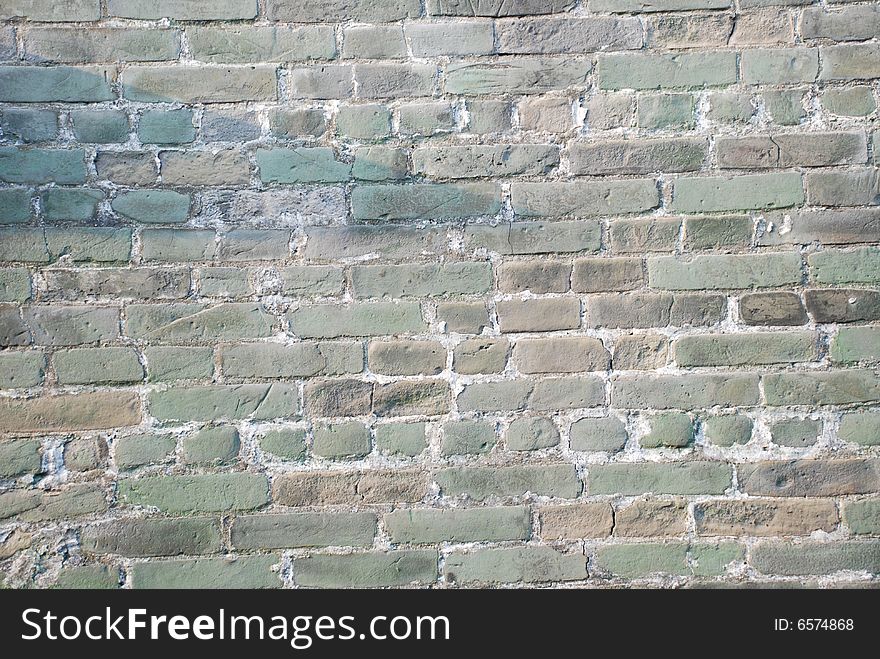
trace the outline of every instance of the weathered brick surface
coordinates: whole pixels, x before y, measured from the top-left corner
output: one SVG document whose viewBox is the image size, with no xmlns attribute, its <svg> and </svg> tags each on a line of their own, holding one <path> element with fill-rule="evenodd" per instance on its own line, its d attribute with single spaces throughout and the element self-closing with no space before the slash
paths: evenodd
<svg viewBox="0 0 880 659">
<path fill-rule="evenodd" d="M 805 576 L 860 585 L 877 579 L 880 416 L 880 130 L 877 113 L 879 3 L 771 0 L 5 0 L 0 7 L 0 580 L 11 587 L 463 587 L 517 584 L 590 585 L 788 584 Z"/>
</svg>

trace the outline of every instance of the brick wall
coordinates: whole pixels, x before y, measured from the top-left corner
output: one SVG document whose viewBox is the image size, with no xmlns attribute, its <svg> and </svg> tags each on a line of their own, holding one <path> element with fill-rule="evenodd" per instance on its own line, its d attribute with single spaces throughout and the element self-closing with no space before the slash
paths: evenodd
<svg viewBox="0 0 880 659">
<path fill-rule="evenodd" d="M 880 573 L 880 178 L 877 153 L 880 4 L 767 0 L 0 0 L 0 472 L 0 573 L 7 586 L 352 586 L 535 584 L 869 583 Z"/>
</svg>

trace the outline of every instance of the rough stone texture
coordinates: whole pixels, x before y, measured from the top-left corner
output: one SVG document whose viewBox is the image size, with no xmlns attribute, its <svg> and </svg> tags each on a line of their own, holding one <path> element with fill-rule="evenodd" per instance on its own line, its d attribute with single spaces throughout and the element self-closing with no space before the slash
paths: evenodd
<svg viewBox="0 0 880 659">
<path fill-rule="evenodd" d="M 0 582 L 5 587 L 240 587 L 713 586 L 868 585 L 877 581 L 880 418 L 880 166 L 878 1 L 741 0 L 3 0 L 0 12 Z"/>
</svg>

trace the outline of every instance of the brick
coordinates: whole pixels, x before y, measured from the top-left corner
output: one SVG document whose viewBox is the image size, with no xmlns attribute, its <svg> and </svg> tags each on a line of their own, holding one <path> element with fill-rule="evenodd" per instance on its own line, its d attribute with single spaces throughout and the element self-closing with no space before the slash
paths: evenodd
<svg viewBox="0 0 880 659">
<path fill-rule="evenodd" d="M 537 294 L 546 293 L 563 293 L 568 291 L 570 287 L 571 264 L 566 262 L 546 260 L 538 261 L 509 261 L 502 264 L 498 270 L 499 288 L 502 292 L 515 293 L 530 291 Z"/>
<path fill-rule="evenodd" d="M 480 334 L 484 328 L 490 326 L 488 310 L 484 302 L 440 302 L 437 306 L 437 318 L 442 322 L 445 332 L 454 332 L 466 334 Z"/>
<path fill-rule="evenodd" d="M 706 52 L 674 55 L 664 54 L 604 54 L 599 57 L 599 88 L 604 89 L 649 89 L 721 86 L 735 83 L 737 78 L 736 55 L 729 52 Z"/>
<path fill-rule="evenodd" d="M 344 99 L 352 96 L 354 88 L 354 70 L 352 66 L 346 65 L 322 65 L 316 66 L 291 69 L 289 75 L 290 93 L 293 98 L 324 99 Z"/>
<path fill-rule="evenodd" d="M 142 19 L 156 19 L 167 18 L 190 21 L 251 19 L 257 16 L 257 8 L 253 0 L 221 0 L 213 2 L 207 6 L 198 0 L 108 0 L 109 15 L 123 18 Z"/>
<path fill-rule="evenodd" d="M 413 172 L 435 179 L 487 177 L 491 176 L 532 175 L 546 174 L 559 163 L 558 147 L 550 145 L 506 145 L 502 146 L 462 146 L 419 148 L 413 152 Z"/>
<path fill-rule="evenodd" d="M 567 409 L 591 408 L 604 404 L 605 395 L 602 381 L 596 377 L 588 376 L 584 377 L 563 377 L 540 380 L 535 382 L 528 406 L 536 411 L 551 412 Z"/>
<path fill-rule="evenodd" d="M 305 459 L 307 451 L 305 431 L 297 429 L 282 429 L 267 431 L 259 440 L 260 451 L 267 452 L 284 460 L 301 461 Z"/>
<path fill-rule="evenodd" d="M 404 31 L 401 25 L 357 25 L 344 28 L 342 58 L 370 59 L 401 58 L 407 57 L 407 47 L 404 35 Z"/>
<path fill-rule="evenodd" d="M 392 261 L 397 261 L 411 258 L 415 255 L 439 254 L 445 252 L 446 232 L 431 228 L 416 228 L 405 226 L 380 226 L 315 227 L 307 229 L 306 234 L 308 238 L 304 252 L 306 259 L 321 261 L 362 257 L 367 256 L 373 259 L 380 258 Z"/>
<path fill-rule="evenodd" d="M 876 7 L 868 5 L 843 7 L 836 11 L 830 12 L 822 8 L 809 8 L 804 10 L 801 16 L 801 33 L 805 39 L 816 39 L 825 38 L 837 41 L 860 41 L 872 38 L 880 28 L 880 13 Z"/>
<path fill-rule="evenodd" d="M 678 448 L 684 448 L 694 442 L 694 433 L 693 422 L 687 414 L 678 412 L 669 412 L 661 414 L 653 415 L 650 419 L 650 431 L 638 440 L 642 448 L 659 448 L 663 447 Z"/>
<path fill-rule="evenodd" d="M 742 490 L 750 495 L 777 497 L 822 497 L 869 493 L 875 490 L 880 482 L 880 467 L 876 460 L 852 458 L 835 460 L 819 459 L 812 459 L 785 461 L 775 461 L 741 464 L 737 467 L 738 481 Z"/>
<path fill-rule="evenodd" d="M 147 465 L 166 462 L 172 455 L 176 447 L 176 441 L 170 436 L 139 434 L 116 439 L 114 457 L 119 469 L 124 470 L 131 469 Z"/>
<path fill-rule="evenodd" d="M 880 318 L 880 291 L 859 289 L 807 289 L 804 294 L 806 306 L 810 314 L 817 323 L 844 323 L 875 320 Z"/>
<path fill-rule="evenodd" d="M 834 532 L 838 524 L 837 508 L 832 501 L 823 500 L 782 501 L 757 499 L 753 500 L 728 501 L 718 500 L 696 504 L 694 511 L 697 533 L 701 535 L 716 536 L 740 535 L 745 536 L 789 536 L 808 535 L 816 531 Z"/>
<path fill-rule="evenodd" d="M 581 305 L 579 300 L 575 298 L 553 298 L 547 299 L 508 300 L 498 302 L 496 308 L 502 332 L 525 332 L 575 329 L 580 326 Z"/>
<path fill-rule="evenodd" d="M 258 150 L 256 158 L 261 180 L 268 183 L 292 183 L 339 182 L 348 180 L 351 169 L 350 165 L 336 160 L 333 150 L 326 147 Z"/>
<path fill-rule="evenodd" d="M 821 97 L 822 104 L 825 110 L 835 115 L 854 117 L 863 117 L 871 114 L 877 107 L 871 88 L 867 86 L 859 86 L 848 88 L 836 88 L 826 89 Z"/>
<path fill-rule="evenodd" d="M 233 267 L 228 268 L 208 267 L 196 271 L 198 293 L 204 296 L 239 297 L 248 294 L 252 289 L 249 279 L 249 274 L 247 270 Z"/>
<path fill-rule="evenodd" d="M 14 108 L 4 109 L 0 122 L 3 132 L 11 138 L 16 138 L 23 142 L 42 142 L 56 139 L 58 134 L 58 113 L 53 111 L 24 108 L 20 109 Z"/>
<path fill-rule="evenodd" d="M 186 297 L 190 290 L 190 275 L 188 269 L 178 268 L 159 269 L 147 268 L 126 269 L 118 268 L 106 268 L 94 269 L 78 268 L 45 270 L 43 274 L 50 295 L 63 299 L 74 300 L 81 297 L 93 297 L 121 299 L 159 300 L 176 299 Z"/>
<path fill-rule="evenodd" d="M 275 478 L 273 485 L 273 499 L 281 505 L 296 506 L 335 505 L 339 504 L 350 505 L 358 503 L 410 503 L 421 501 L 427 493 L 428 485 L 426 473 L 420 471 L 396 469 L 355 472 L 322 472 L 288 473 Z"/>
<path fill-rule="evenodd" d="M 802 204 L 805 198 L 800 174 L 793 172 L 738 176 L 732 178 L 722 177 L 680 178 L 675 181 L 673 206 L 676 211 L 689 213 L 782 208 Z"/>
<path fill-rule="evenodd" d="M 191 110 L 183 108 L 175 110 L 148 110 L 141 114 L 138 125 L 138 137 L 144 144 L 179 144 L 190 143 L 195 139 L 196 131 L 193 122 L 193 114 Z"/>
<path fill-rule="evenodd" d="M 555 540 L 589 538 L 601 538 L 610 536 L 613 528 L 613 514 L 611 505 L 605 502 L 583 503 L 569 505 L 545 506 L 539 508 L 540 532 L 541 538 L 545 540 Z"/>
<path fill-rule="evenodd" d="M 353 213 L 356 220 L 402 220 L 494 216 L 501 210 L 500 188 L 490 183 L 472 183 L 468 184 L 432 184 L 356 186 L 352 192 Z"/>
<path fill-rule="evenodd" d="M 158 171 L 152 154 L 141 152 L 98 152 L 95 161 L 96 170 L 99 178 L 109 180 L 122 185 L 150 185 L 156 181 Z"/>
<path fill-rule="evenodd" d="M 255 385 L 206 386 L 190 387 L 174 387 L 161 391 L 154 391 L 149 394 L 148 402 L 152 416 L 161 420 L 198 421 L 214 421 L 222 419 L 237 420 L 249 419 L 260 420 L 295 417 L 298 411 L 298 393 L 294 387 L 276 384 L 268 385 Z"/>
<path fill-rule="evenodd" d="M 89 63 L 128 61 L 133 62 L 145 62 L 177 60 L 180 50 L 180 39 L 178 30 L 158 29 L 98 28 L 92 27 L 87 30 L 76 28 L 31 28 L 23 31 L 25 56 L 28 60 L 38 62 Z"/>
<path fill-rule="evenodd" d="M 203 27 L 187 27 L 187 37 L 193 58 L 200 61 L 215 63 L 284 62 L 334 58 L 336 52 L 335 40 L 332 28 L 320 26 L 284 27 L 248 27 L 230 29 Z"/>
<path fill-rule="evenodd" d="M 281 274 L 283 285 L 283 291 L 288 294 L 299 296 L 336 296 L 341 295 L 343 287 L 343 274 L 341 269 L 328 266 L 293 266 L 282 269 Z"/>
<path fill-rule="evenodd" d="M 692 128 L 695 123 L 695 97 L 690 94 L 679 93 L 667 94 L 657 94 L 643 95 L 639 97 L 636 117 L 637 125 L 642 128 L 651 129 Z"/>
<path fill-rule="evenodd" d="M 122 384 L 142 381 L 144 377 L 144 370 L 135 351 L 129 348 L 84 348 L 57 351 L 52 358 L 58 383 L 62 385 L 75 384 Z"/>
<path fill-rule="evenodd" d="M 497 226 L 479 225 L 468 225 L 465 230 L 466 243 L 470 246 L 506 255 L 540 254 L 558 252 L 598 251 L 601 245 L 601 235 L 599 223 L 575 221 L 573 222 L 514 222 Z"/>
<path fill-rule="evenodd" d="M 8 490 L 0 495 L 0 519 L 8 519 L 13 517 L 20 522 L 43 522 L 60 519 L 90 516 L 106 512 L 108 508 L 105 491 L 102 487 L 89 483 L 80 483 L 53 490 Z"/>
<path fill-rule="evenodd" d="M 573 0 L 520 0 L 513 2 L 498 0 L 477 0 L 473 2 L 469 0 L 427 0 L 427 12 L 429 16 L 461 16 L 465 17 L 482 16 L 492 17 L 525 16 L 547 14 L 553 14 L 566 11 L 574 6 Z"/>
<path fill-rule="evenodd" d="M 444 423 L 440 450 L 442 455 L 470 455 L 487 453 L 492 450 L 497 441 L 495 423 L 490 421 L 478 420 L 463 420 Z"/>
<path fill-rule="evenodd" d="M 345 106 L 340 107 L 336 119 L 336 125 L 337 133 L 346 137 L 367 140 L 386 138 L 391 134 L 391 111 L 384 106 L 375 104 L 363 104 L 365 105 Z"/>
<path fill-rule="evenodd" d="M 107 443 L 102 439 L 75 438 L 64 446 L 63 455 L 64 464 L 67 469 L 74 472 L 86 472 L 106 466 L 108 454 Z"/>
<path fill-rule="evenodd" d="M 657 206 L 659 201 L 656 185 L 653 180 L 641 179 L 615 181 L 600 181 L 561 183 L 514 183 L 511 190 L 514 212 L 519 217 L 596 217 L 605 215 L 630 214 L 647 211 Z"/>
<path fill-rule="evenodd" d="M 615 342 L 612 360 L 612 368 L 616 370 L 652 370 L 664 367 L 666 365 L 669 352 L 669 340 L 664 336 L 657 334 L 632 334 L 619 337 Z"/>
<path fill-rule="evenodd" d="M 249 162 L 243 153 L 233 150 L 223 150 L 215 152 L 181 152 L 173 151 L 160 153 L 161 172 L 164 183 L 170 185 L 194 186 L 213 185 L 247 185 L 250 181 Z"/>
<path fill-rule="evenodd" d="M 444 575 L 447 580 L 454 583 L 501 583 L 516 582 L 533 583 L 573 581 L 587 579 L 586 556 L 576 552 L 566 554 L 551 547 L 529 546 L 497 549 L 478 549 L 465 553 L 454 553 L 447 556 L 444 568 Z"/>
<path fill-rule="evenodd" d="M 612 251 L 619 253 L 639 253 L 653 251 L 672 251 L 677 244 L 682 220 L 675 218 L 651 218 L 649 219 L 627 219 L 613 220 L 610 224 L 610 234 Z"/>
<path fill-rule="evenodd" d="M 820 51 L 822 62 L 822 69 L 818 78 L 823 81 L 844 80 L 868 80 L 876 78 L 880 73 L 880 47 L 874 43 L 866 43 L 864 44 L 850 44 L 822 47 Z"/>
<path fill-rule="evenodd" d="M 0 204 L 2 204 L 3 211 L 0 215 L 0 224 L 16 224 L 28 222 L 32 214 L 31 203 L 31 195 L 29 190 L 20 188 L 5 188 L 0 191 Z"/>
<path fill-rule="evenodd" d="M 189 213 L 191 203 L 189 195 L 167 190 L 135 190 L 122 193 L 110 204 L 114 211 L 123 217 L 137 222 L 150 224 L 157 223 L 180 223 L 185 222 Z"/>
<path fill-rule="evenodd" d="M 765 293 L 751 293 L 742 296 L 739 301 L 739 308 L 740 316 L 747 325 L 770 325 L 791 326 L 802 325 L 807 322 L 807 315 L 799 296 L 793 293 L 777 292 L 769 292 Z"/>
<path fill-rule="evenodd" d="M 539 98 L 526 98 L 519 103 L 517 112 L 521 129 L 555 133 L 563 133 L 569 131 L 574 126 L 573 103 L 569 98 Z"/>
<path fill-rule="evenodd" d="M 46 102 L 68 102 L 72 103 L 109 101 L 114 98 L 109 82 L 115 77 L 115 70 L 111 67 L 72 67 L 0 66 L 0 101 L 7 102 L 39 103 Z"/>
<path fill-rule="evenodd" d="M 845 502 L 843 506 L 843 516 L 846 523 L 852 533 L 859 535 L 869 534 L 874 535 L 880 535 L 880 510 L 877 499 L 868 499 L 868 500 Z"/>
<path fill-rule="evenodd" d="M 681 536 L 687 531 L 687 504 L 680 500 L 672 500 L 636 499 L 630 506 L 616 509 L 614 515 L 614 536 L 624 537 Z"/>
<path fill-rule="evenodd" d="M 237 550 L 277 549 L 303 547 L 348 546 L 370 546 L 376 533 L 377 524 L 375 514 L 366 512 L 348 513 L 310 513 L 258 515 L 240 515 L 235 518 L 232 527 L 232 543 Z"/>
<path fill-rule="evenodd" d="M 136 339 L 172 343 L 177 341 L 230 340 L 271 336 L 274 319 L 255 303 L 224 303 L 212 306 L 198 303 L 172 303 L 156 305 L 131 304 L 126 309 L 126 335 Z"/>
<path fill-rule="evenodd" d="M 24 268 L 7 268 L 5 269 L 0 269 L 0 301 L 5 302 L 23 302 L 29 300 L 32 293 L 30 272 Z"/>
<path fill-rule="evenodd" d="M 372 384 L 354 380 L 327 380 L 325 381 L 311 382 L 306 385 L 304 392 L 306 407 L 310 414 L 321 417 L 359 416 L 369 414 L 371 408 L 373 392 Z"/>
<path fill-rule="evenodd" d="M 376 552 L 341 555 L 315 555 L 295 559 L 293 568 L 294 582 L 300 586 L 326 588 L 369 588 L 428 584 L 436 582 L 438 557 L 436 550 L 401 550 L 403 551 Z"/>
<path fill-rule="evenodd" d="M 293 224 L 300 223 L 309 224 L 326 222 L 343 212 L 344 198 L 342 188 L 330 186 L 320 186 L 307 188 L 227 191 L 207 190 L 200 195 L 203 203 L 200 219 L 207 221 L 228 222 L 230 218 L 240 222 L 260 223 L 267 216 L 274 218 L 276 223 Z"/>
<path fill-rule="evenodd" d="M 571 280 L 573 291 L 591 293 L 609 291 L 624 291 L 640 288 L 644 285 L 643 264 L 641 259 L 613 257 L 611 258 L 591 258 L 579 259 L 574 262 Z"/>
<path fill-rule="evenodd" d="M 832 341 L 830 351 L 830 356 L 833 363 L 877 362 L 880 358 L 880 334 L 877 327 L 849 327 L 840 329 Z"/>
<path fill-rule="evenodd" d="M 217 427 L 207 427 L 196 433 L 185 437 L 181 443 L 181 458 L 183 463 L 189 465 L 203 465 L 214 466 L 232 463 L 236 460 L 241 446 L 239 435 L 234 427 L 219 426 Z"/>
<path fill-rule="evenodd" d="M 196 67 L 157 66 L 153 67 L 130 66 L 119 75 L 124 97 L 134 101 L 153 102 L 213 103 L 256 101 L 271 101 L 277 98 L 276 68 L 267 65 L 247 66 L 206 66 Z"/>
<path fill-rule="evenodd" d="M 70 114 L 75 138 L 82 142 L 98 143 L 102 144 L 127 142 L 129 135 L 129 122 L 127 116 L 122 111 L 111 110 L 107 111 L 75 111 Z"/>
<path fill-rule="evenodd" d="M 34 183 L 83 184 L 87 176 L 84 160 L 84 151 L 77 149 L 58 150 L 48 149 L 23 150 L 12 147 L 0 147 L 0 180 L 7 183 Z"/>
<path fill-rule="evenodd" d="M 874 542 L 803 543 L 791 544 L 764 542 L 752 548 L 750 562 L 755 569 L 764 574 L 793 575 L 822 575 L 842 570 L 861 571 L 873 574 L 880 573 L 880 543 Z"/>
<path fill-rule="evenodd" d="M 115 589 L 119 587 L 119 570 L 102 565 L 83 565 L 74 567 L 69 567 L 60 571 L 54 587 L 65 589 Z"/>
<path fill-rule="evenodd" d="M 517 451 L 530 451 L 548 448 L 559 445 L 560 435 L 552 421 L 542 417 L 525 417 L 512 421 L 505 435 L 505 440 L 508 450 Z"/>
<path fill-rule="evenodd" d="M 822 430 L 822 420 L 790 418 L 773 422 L 770 426 L 772 440 L 775 444 L 789 447 L 802 448 L 816 444 L 818 437 Z"/>
<path fill-rule="evenodd" d="M 43 381 L 46 369 L 46 359 L 43 353 L 38 351 L 12 352 L 0 353 L 0 389 L 15 389 L 39 386 Z"/>
<path fill-rule="evenodd" d="M 164 346 L 147 347 L 144 351 L 148 369 L 148 380 L 152 382 L 170 382 L 180 380 L 210 380 L 214 371 L 213 352 L 211 348 Z"/>
<path fill-rule="evenodd" d="M 495 49 L 492 21 L 448 22 L 414 23 L 406 26 L 406 34 L 410 41 L 413 55 L 417 57 L 427 57 L 465 55 L 483 55 L 492 53 Z"/>
<path fill-rule="evenodd" d="M 419 17 L 421 13 L 419 0 L 344 0 L 340 2 L 332 2 L 325 0 L 269 0 L 267 8 L 269 20 L 288 22 L 320 23 L 327 22 L 333 23 L 350 21 L 384 23 Z"/>
<path fill-rule="evenodd" d="M 691 461 L 674 463 L 619 463 L 603 465 L 594 465 L 590 467 L 587 480 L 588 490 L 591 495 L 605 494 L 640 495 L 649 493 L 674 495 L 721 494 L 731 486 L 731 470 L 728 465 L 718 462 Z"/>
<path fill-rule="evenodd" d="M 26 439 L 0 440 L 0 478 L 12 478 L 27 474 L 35 474 L 41 471 L 40 441 Z"/>
<path fill-rule="evenodd" d="M 218 259 L 226 261 L 245 261 L 278 260 L 288 258 L 289 252 L 290 232 L 283 230 L 262 230 L 236 229 L 222 236 L 217 254 Z"/>
<path fill-rule="evenodd" d="M 771 116 L 773 122 L 777 124 L 787 126 L 799 124 L 806 114 L 804 106 L 804 90 L 800 89 L 793 90 L 766 90 L 762 93 L 766 112 Z"/>
<path fill-rule="evenodd" d="M 747 444 L 752 438 L 753 421 L 744 415 L 736 414 L 709 417 L 703 424 L 704 434 L 709 441 L 718 446 L 729 447 L 739 444 Z"/>
<path fill-rule="evenodd" d="M 809 244 L 813 242 L 820 242 L 827 245 L 872 242 L 875 236 L 880 237 L 880 208 L 874 209 L 827 209 L 811 212 L 799 211 L 770 215 L 765 230 L 758 240 L 760 245 L 790 244 Z"/>
<path fill-rule="evenodd" d="M 221 141 L 226 142 L 243 142 L 257 139 L 261 133 L 258 117 L 254 111 L 220 111 L 206 110 L 202 116 L 201 129 L 203 139 L 207 142 Z"/>
<path fill-rule="evenodd" d="M 688 138 L 676 138 L 656 140 L 633 140 L 581 143 L 572 144 L 569 148 L 570 166 L 572 173 L 586 175 L 600 175 L 609 173 L 630 174 L 646 174 L 658 171 L 665 172 L 698 171 L 706 155 L 707 147 L 705 141 Z"/>
<path fill-rule="evenodd" d="M 770 405 L 838 405 L 852 403 L 872 402 L 880 399 L 880 378 L 877 373 L 870 370 L 854 370 L 831 372 L 809 372 L 770 374 L 763 377 L 766 402 Z"/>
<path fill-rule="evenodd" d="M 854 164 L 865 164 L 867 160 L 867 143 L 865 135 L 859 132 L 835 132 L 831 133 L 815 133 L 803 135 L 787 135 L 757 136 L 738 138 L 720 138 L 715 141 L 719 168 L 766 168 L 819 167 Z"/>
<path fill-rule="evenodd" d="M 506 366 L 509 347 L 508 342 L 488 339 L 470 339 L 462 342 L 455 347 L 453 353 L 453 371 L 466 375 L 486 373 L 500 373 Z"/>
<path fill-rule="evenodd" d="M 77 306 L 36 306 L 27 308 L 24 312 L 24 317 L 33 332 L 34 342 L 40 345 L 64 346 L 94 343 L 100 341 L 112 340 L 119 336 L 119 312 L 118 308 Z"/>
<path fill-rule="evenodd" d="M 582 60 L 559 60 L 547 58 L 518 58 L 504 57 L 490 63 L 476 62 L 454 63 L 447 66 L 445 72 L 445 91 L 450 94 L 469 96 L 476 96 L 500 94 L 538 94 L 577 87 L 583 87 L 592 68 L 591 62 Z"/>
<path fill-rule="evenodd" d="M 626 409 L 642 409 L 646 408 L 665 409 L 685 409 L 716 406 L 729 407 L 758 404 L 758 376 L 753 374 L 743 373 L 726 375 L 710 374 L 696 374 L 671 376 L 657 375 L 649 377 L 641 376 L 620 376 L 612 383 L 612 405 Z"/>
<path fill-rule="evenodd" d="M 225 346 L 220 349 L 220 359 L 224 375 L 230 378 L 254 378 L 289 379 L 321 375 L 338 375 L 352 373 L 360 373 L 363 369 L 363 347 L 360 343 L 346 342 L 330 342 L 326 343 L 300 342 L 294 344 L 286 345 L 271 343 L 254 343 Z"/>
<path fill-rule="evenodd" d="M 736 18 L 734 29 L 728 42 L 732 45 L 763 45 L 794 44 L 794 24 L 796 20 L 786 9 L 772 8 L 767 8 L 749 12 L 744 12 Z"/>
<path fill-rule="evenodd" d="M 20 312 L 15 305 L 0 305 L 0 346 L 6 347 L 13 346 L 23 346 L 33 344 L 33 337 L 27 326 L 25 325 Z"/>
<path fill-rule="evenodd" d="M 280 563 L 280 558 L 273 556 L 254 555 L 234 558 L 217 558 L 151 562 L 134 564 L 131 569 L 132 587 L 138 589 L 142 588 L 157 589 L 238 589 L 277 588 L 281 586 L 278 574 L 273 571 L 273 567 Z"/>
<path fill-rule="evenodd" d="M 400 381 L 376 386 L 373 397 L 373 413 L 378 416 L 442 415 L 448 413 L 451 405 L 449 384 L 442 380 L 420 380 L 418 381 Z"/>
<path fill-rule="evenodd" d="M 512 128 L 512 112 L 510 104 L 505 101 L 483 100 L 474 100 L 467 103 L 469 118 L 468 130 L 474 133 L 481 134 L 505 132 Z"/>
<path fill-rule="evenodd" d="M 818 359 L 818 335 L 812 332 L 789 332 L 702 335 L 683 337 L 675 342 L 675 354 L 677 365 L 686 367 L 699 366 L 734 366 L 776 364 L 788 364 L 807 361 L 814 361 Z"/>
<path fill-rule="evenodd" d="M 0 403 L 0 433 L 33 434 L 114 428 L 137 425 L 141 422 L 140 399 L 135 393 L 124 391 L 113 391 L 51 396 L 29 399 L 4 398 Z"/>
<path fill-rule="evenodd" d="M 436 265 L 376 265 L 354 266 L 351 270 L 351 279 L 354 297 L 359 298 L 395 298 L 404 297 L 474 295 L 488 292 L 492 284 L 492 269 L 490 263 L 452 262 Z"/>
<path fill-rule="evenodd" d="M 426 329 L 418 303 L 402 302 L 380 302 L 370 303 L 362 302 L 343 306 L 335 305 L 319 305 L 304 307 L 289 313 L 288 317 L 293 332 L 302 338 L 331 338 L 349 336 L 391 335 L 413 333 L 419 333 Z"/>
<path fill-rule="evenodd" d="M 741 124 L 748 122 L 755 112 L 751 97 L 744 94 L 721 92 L 716 92 L 709 96 L 710 106 L 708 116 L 712 121 Z"/>
<path fill-rule="evenodd" d="M 655 574 L 688 575 L 690 571 L 687 559 L 687 545 L 683 543 L 658 543 L 654 544 L 614 545 L 598 547 L 596 557 L 596 567 L 602 572 L 625 578 L 639 578 Z"/>
<path fill-rule="evenodd" d="M 593 17 L 582 19 L 565 17 L 561 18 L 520 18 L 495 22 L 499 54 L 540 54 L 567 53 L 578 54 L 603 50 L 620 50 L 639 49 L 642 45 L 642 30 L 639 20 L 631 18 Z"/>
<path fill-rule="evenodd" d="M 798 284 L 801 280 L 801 259 L 799 254 L 789 253 L 765 253 L 745 255 L 696 255 L 686 262 L 674 257 L 655 257 L 647 259 L 649 283 L 651 287 L 675 290 L 719 289 L 742 289 L 762 287 L 774 287 Z"/>
<path fill-rule="evenodd" d="M 838 438 L 842 441 L 868 446 L 880 443 L 880 414 L 870 411 L 845 413 L 842 417 L 838 432 Z"/>
<path fill-rule="evenodd" d="M 371 442 L 369 430 L 362 424 L 358 422 L 345 422 L 347 423 L 333 424 L 315 428 L 313 434 L 313 442 L 312 451 L 315 455 L 331 459 L 351 459 L 363 457 L 371 451 Z"/>
<path fill-rule="evenodd" d="M 482 500 L 492 496 L 512 497 L 524 495 L 529 492 L 535 495 L 569 499 L 577 497 L 581 490 L 581 483 L 573 466 L 562 464 L 504 466 L 494 467 L 451 467 L 442 469 L 435 474 L 435 480 L 445 496 L 459 496 L 465 494 L 477 500 Z"/>
<path fill-rule="evenodd" d="M 71 0 L 62 5 L 46 0 L 9 0 L 0 11 L 0 18 L 5 20 L 11 18 L 22 17 L 35 22 L 54 22 L 95 21 L 100 18 L 101 13 L 99 0 Z"/>
<path fill-rule="evenodd" d="M 610 355 L 599 339 L 588 337 L 560 337 L 543 339 L 523 339 L 516 342 L 513 352 L 513 363 L 521 373 L 574 373 L 588 371 L 602 371 L 610 368 Z"/>
<path fill-rule="evenodd" d="M 153 518 L 135 519 L 124 519 L 84 528 L 80 535 L 80 542 L 86 552 L 98 554 L 112 554 L 129 557 L 145 557 L 191 555 L 218 553 L 222 546 L 221 533 L 218 520 L 200 517 L 198 518 L 170 519 Z"/>
<path fill-rule="evenodd" d="M 390 423 L 377 426 L 375 430 L 375 443 L 380 452 L 392 455 L 401 455 L 411 457 L 421 454 L 427 448 L 424 423 Z"/>
<path fill-rule="evenodd" d="M 633 97 L 629 94 L 614 94 L 598 93 L 586 103 L 588 125 L 593 129 L 604 130 L 621 127 L 628 127 L 632 124 L 633 108 Z"/>
<path fill-rule="evenodd" d="M 531 521 L 528 507 L 506 507 L 462 509 L 417 509 L 397 510 L 384 515 L 384 523 L 393 541 L 398 543 L 415 544 L 430 544 L 442 542 L 460 543 L 465 542 L 490 542 L 510 540 L 525 540 L 529 538 Z"/>
<path fill-rule="evenodd" d="M 355 69 L 355 78 L 358 84 L 357 93 L 360 98 L 377 99 L 422 96 L 431 96 L 433 92 L 436 67 L 432 65 L 422 64 L 410 64 L 356 64 Z"/>
<path fill-rule="evenodd" d="M 441 344 L 434 342 L 386 341 L 371 341 L 368 348 L 368 363 L 371 370 L 377 373 L 388 375 L 435 375 L 444 370 L 446 363 L 446 350 Z"/>
<path fill-rule="evenodd" d="M 642 0 L 590 0 L 589 5 L 591 11 L 598 12 L 647 13 L 654 12 L 679 11 L 705 9 L 719 9 L 728 8 L 731 4 L 730 0 L 656 0 L 649 3 Z"/>
<path fill-rule="evenodd" d="M 234 510 L 251 510 L 264 506 L 268 500 L 268 483 L 264 475 L 240 472 L 234 473 L 183 476 L 147 476 L 135 479 L 122 479 L 119 483 L 119 496 L 126 504 L 140 506 L 153 506 L 166 513 L 180 514 Z"/>
<path fill-rule="evenodd" d="M 819 284 L 834 284 L 857 283 L 875 284 L 880 281 L 880 268 L 877 261 L 878 251 L 875 247 L 867 247 L 846 252 L 833 250 L 827 250 L 809 255 L 807 260 L 810 267 L 811 279 Z"/>
<path fill-rule="evenodd" d="M 456 127 L 453 104 L 446 102 L 433 102 L 429 103 L 408 103 L 397 108 L 398 118 L 398 132 L 402 135 L 432 135 L 436 133 L 453 131 Z"/>
<path fill-rule="evenodd" d="M 819 74 L 819 50 L 815 48 L 789 48 L 791 49 L 757 50 L 745 50 L 742 54 L 742 61 L 743 81 L 748 84 L 779 84 L 805 82 L 814 82 Z"/>
<path fill-rule="evenodd" d="M 590 297 L 586 305 L 586 326 L 593 327 L 626 328 L 630 329 L 672 326 L 712 326 L 722 321 L 727 303 L 722 296 L 699 294 L 640 293 L 638 294 L 609 294 Z"/>
</svg>

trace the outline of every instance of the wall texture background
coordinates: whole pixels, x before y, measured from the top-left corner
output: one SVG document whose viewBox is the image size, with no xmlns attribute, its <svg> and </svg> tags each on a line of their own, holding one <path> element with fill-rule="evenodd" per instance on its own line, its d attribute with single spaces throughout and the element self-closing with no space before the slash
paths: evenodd
<svg viewBox="0 0 880 659">
<path fill-rule="evenodd" d="M 765 0 L 0 0 L 0 436 L 0 572 L 7 587 L 287 586 L 664 585 L 767 583 L 876 586 L 880 563 L 880 176 L 877 165 L 880 4 Z"/>
</svg>

